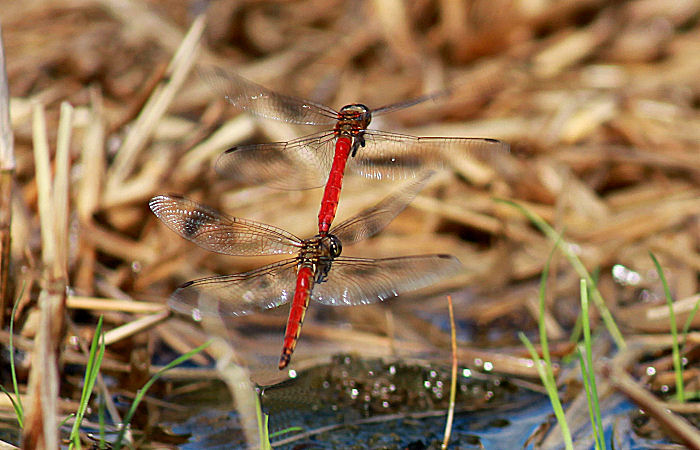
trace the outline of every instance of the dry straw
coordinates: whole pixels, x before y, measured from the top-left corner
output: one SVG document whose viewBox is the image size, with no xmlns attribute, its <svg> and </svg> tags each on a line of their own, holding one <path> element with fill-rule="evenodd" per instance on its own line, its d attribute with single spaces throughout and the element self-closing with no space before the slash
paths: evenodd
<svg viewBox="0 0 700 450">
<path fill-rule="evenodd" d="M 164 346 L 182 354 L 208 340 L 207 334 L 185 317 L 166 318 L 165 300 L 179 283 L 203 276 L 246 271 L 270 262 L 270 258 L 233 258 L 203 253 L 155 222 L 146 205 L 147 199 L 161 193 L 181 193 L 233 215 L 274 224 L 305 238 L 314 234 L 320 196 L 318 190 L 277 192 L 262 186 L 243 186 L 219 178 L 210 167 L 219 153 L 234 145 L 292 139 L 317 130 L 242 115 L 198 78 L 188 75 L 198 63 L 220 65 L 285 94 L 300 95 L 335 107 L 358 101 L 374 107 L 451 87 L 451 97 L 376 119 L 375 128 L 424 136 L 486 136 L 511 142 L 512 153 L 486 162 L 469 160 L 460 154 L 444 155 L 448 168 L 381 236 L 346 250 L 350 256 L 379 257 L 438 252 L 453 253 L 466 269 L 451 280 L 386 305 L 351 308 L 310 308 L 295 356 L 296 370 L 327 362 L 335 352 L 435 363 L 450 362 L 450 335 L 426 317 L 446 317 L 443 294 L 452 293 L 456 324 L 471 324 L 471 340 L 457 342 L 459 364 L 533 382 L 538 377 L 529 354 L 515 338 L 517 331 L 532 332 L 539 317 L 535 302 L 537 282 L 553 243 L 516 209 L 493 201 L 494 196 L 517 202 L 563 233 L 569 249 L 596 278 L 598 290 L 627 343 L 645 351 L 625 350 L 625 365 L 604 361 L 599 371 L 611 373 L 600 392 L 622 392 L 652 415 L 668 409 L 686 412 L 692 407 L 665 403 L 663 386 L 674 381 L 668 309 L 646 253 L 653 251 L 667 275 L 678 325 L 690 324 L 682 352 L 688 374 L 697 368 L 698 237 L 700 158 L 698 3 L 689 2 L 509 2 L 210 2 L 202 17 L 174 3 L 99 0 L 70 5 L 17 2 L 4 2 L 0 72 L 0 315 L 4 322 L 22 283 L 27 286 L 17 305 L 15 345 L 34 354 L 26 404 L 31 405 L 26 437 L 32 445 L 58 443 L 55 426 L 73 406 L 54 397 L 61 379 L 61 393 L 77 399 L 81 388 L 55 365 L 60 353 L 68 364 L 85 364 L 86 356 L 65 346 L 75 334 L 89 342 L 96 317 L 103 313 L 109 340 L 102 370 L 117 376 L 136 372 L 136 354 L 147 360 L 143 373 L 156 373 L 149 359 Z M 255 382 L 266 383 L 283 379 L 274 366 L 286 310 L 227 321 L 229 336 Z M 579 276 L 561 256 L 553 263 L 544 314 L 551 356 L 555 361 L 574 350 L 569 337 L 578 317 Z M 344 184 L 337 220 L 343 220 L 382 197 L 393 184 L 349 178 Z M 163 380 L 208 380 L 218 376 L 209 353 L 194 357 L 200 368 L 175 368 Z M 64 313 L 80 321 L 65 334 Z M 594 355 L 614 356 L 615 349 L 599 347 Z M 556 371 L 560 384 L 568 383 L 567 371 Z M 592 312 L 592 327 L 600 325 L 600 316 Z M 697 383 L 687 378 L 686 389 L 697 390 Z M 694 442 L 679 426 L 686 443 Z"/>
</svg>

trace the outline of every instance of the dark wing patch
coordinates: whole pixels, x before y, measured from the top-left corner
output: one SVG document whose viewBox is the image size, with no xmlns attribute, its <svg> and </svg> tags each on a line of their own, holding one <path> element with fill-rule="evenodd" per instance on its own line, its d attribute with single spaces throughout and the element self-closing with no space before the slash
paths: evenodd
<svg viewBox="0 0 700 450">
<path fill-rule="evenodd" d="M 160 195 L 151 199 L 149 205 L 154 214 L 170 229 L 201 247 L 210 251 L 231 255 L 244 256 L 258 255 L 291 254 L 297 253 L 302 244 L 301 240 L 292 234 L 272 226 L 248 220 L 226 216 L 211 208 L 179 196 L 171 195 Z"/>
</svg>

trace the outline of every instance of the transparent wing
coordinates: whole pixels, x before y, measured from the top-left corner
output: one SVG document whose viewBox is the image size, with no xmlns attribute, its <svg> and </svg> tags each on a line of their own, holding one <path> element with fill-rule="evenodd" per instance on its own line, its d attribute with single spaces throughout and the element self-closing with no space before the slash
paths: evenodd
<svg viewBox="0 0 700 450">
<path fill-rule="evenodd" d="M 458 272 L 462 266 L 458 259 L 450 255 L 435 254 L 381 259 L 373 259 L 338 257 L 333 262 L 326 281 L 315 285 L 311 297 L 318 302 L 328 305 L 356 305 L 373 303 L 424 287 L 451 276 Z"/>
<path fill-rule="evenodd" d="M 395 218 L 416 196 L 434 173 L 433 171 L 425 171 L 421 176 L 405 185 L 375 205 L 362 211 L 358 214 L 336 226 L 330 232 L 339 238 L 340 242 L 344 245 L 348 245 L 365 239 L 379 232 Z"/>
<path fill-rule="evenodd" d="M 207 250 L 230 255 L 243 256 L 283 254 L 296 254 L 303 242 L 292 234 L 278 228 L 248 220 L 226 216 L 209 207 L 176 195 L 162 195 L 151 198 L 149 205 L 154 214 L 169 228 L 184 238 Z"/>
<path fill-rule="evenodd" d="M 319 187 L 325 184 L 329 174 L 335 151 L 335 139 L 332 132 L 321 132 L 287 142 L 282 142 L 234 147 L 228 150 L 219 157 L 215 166 L 216 170 L 221 176 L 239 181 L 248 184 L 263 184 L 278 189 L 307 189 Z"/>
<path fill-rule="evenodd" d="M 262 117 L 293 123 L 313 125 L 327 125 L 334 124 L 338 118 L 338 112 L 329 107 L 303 99 L 277 93 L 246 79 L 217 67 L 198 69 L 200 76 L 220 94 L 224 96 L 229 102 L 235 106 Z"/>
<path fill-rule="evenodd" d="M 416 177 L 422 170 L 439 168 L 444 165 L 444 154 L 449 153 L 471 157 L 481 160 L 488 160 L 496 153 L 509 151 L 508 144 L 494 139 L 482 138 L 417 137 L 395 133 L 373 130 L 368 130 L 364 133 L 365 147 L 359 148 L 355 157 L 349 159 L 346 170 L 373 179 L 385 179 L 398 180 Z"/>
<path fill-rule="evenodd" d="M 293 299 L 296 282 L 296 259 L 289 259 L 241 274 L 203 278 L 185 283 L 172 294 L 168 304 L 172 310 L 191 316 L 197 321 L 203 316 L 219 316 L 223 317 L 244 315 L 254 312 L 259 312 L 285 304 Z"/>
<path fill-rule="evenodd" d="M 452 92 L 449 88 L 444 90 L 440 91 L 403 101 L 380 107 L 372 110 L 372 115 L 375 116 L 388 113 L 407 108 L 414 105 L 430 100 L 436 100 L 436 99 L 449 96 Z"/>
</svg>

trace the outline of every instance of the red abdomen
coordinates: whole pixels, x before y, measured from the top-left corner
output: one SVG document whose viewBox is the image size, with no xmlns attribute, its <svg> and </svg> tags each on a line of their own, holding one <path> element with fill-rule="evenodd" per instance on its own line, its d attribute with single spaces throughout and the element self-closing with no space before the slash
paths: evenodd
<svg viewBox="0 0 700 450">
<path fill-rule="evenodd" d="M 327 234 L 335 216 L 338 204 L 345 168 L 352 144 L 351 138 L 343 136 L 337 137 L 334 159 L 325 188 L 319 213 L 319 233 L 322 237 Z"/>
<path fill-rule="evenodd" d="M 297 276 L 297 282 L 287 324 L 279 366 L 280 370 L 284 369 L 289 363 L 298 339 L 305 314 L 309 301 L 314 282 L 314 273 L 310 266 L 301 266 L 298 271 Z"/>
</svg>

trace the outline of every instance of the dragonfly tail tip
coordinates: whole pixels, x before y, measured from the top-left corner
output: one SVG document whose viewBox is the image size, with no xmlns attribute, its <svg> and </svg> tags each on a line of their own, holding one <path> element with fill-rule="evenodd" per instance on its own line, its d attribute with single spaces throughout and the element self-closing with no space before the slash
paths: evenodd
<svg viewBox="0 0 700 450">
<path fill-rule="evenodd" d="M 279 364 L 278 366 L 279 370 L 283 370 L 289 363 L 291 359 L 291 351 L 288 349 L 284 349 L 282 354 L 280 358 Z"/>
</svg>

